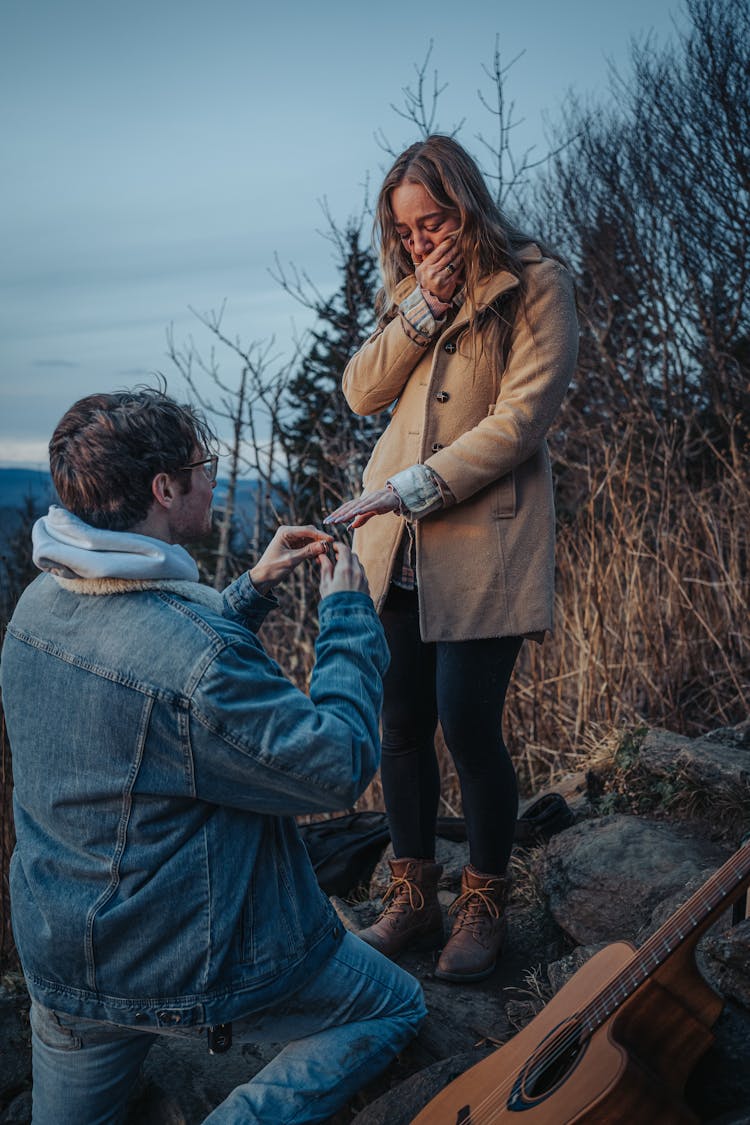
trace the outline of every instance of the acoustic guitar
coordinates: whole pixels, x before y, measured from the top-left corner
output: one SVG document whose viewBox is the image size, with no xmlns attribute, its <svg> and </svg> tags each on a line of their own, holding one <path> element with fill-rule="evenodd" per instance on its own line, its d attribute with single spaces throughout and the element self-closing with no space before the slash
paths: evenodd
<svg viewBox="0 0 750 1125">
<path fill-rule="evenodd" d="M 684 1102 L 683 1090 L 691 1069 L 715 1039 L 711 1030 L 724 1004 L 720 995 L 704 981 L 695 964 L 695 947 L 702 934 L 750 885 L 750 841 L 738 851 L 639 949 L 625 941 L 608 945 L 585 963 L 532 1021 L 504 1045 L 449 1084 L 413 1120 L 412 1125 L 569 1125 L 684 1125 L 700 1121 Z"/>
</svg>

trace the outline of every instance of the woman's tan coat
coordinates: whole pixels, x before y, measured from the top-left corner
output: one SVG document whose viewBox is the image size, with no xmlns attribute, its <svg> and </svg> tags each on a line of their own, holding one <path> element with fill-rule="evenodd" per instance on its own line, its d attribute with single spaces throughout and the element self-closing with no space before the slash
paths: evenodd
<svg viewBox="0 0 750 1125">
<path fill-rule="evenodd" d="M 521 251 L 525 294 L 514 321 L 506 366 L 498 378 L 485 351 L 475 362 L 465 304 L 435 340 L 420 335 L 399 315 L 374 334 L 351 359 L 344 372 L 343 389 L 350 407 L 360 415 L 374 414 L 395 404 L 389 424 L 375 447 L 362 479 L 365 492 L 381 488 L 392 474 L 418 462 L 430 466 L 448 486 L 457 503 L 418 520 L 415 527 L 421 636 L 424 641 L 449 641 L 537 633 L 551 628 L 554 578 L 554 514 L 550 465 L 545 436 L 558 411 L 575 366 L 578 338 L 573 287 L 568 271 L 530 244 Z M 354 547 L 363 562 L 378 612 L 384 603 L 405 523 L 400 516 L 390 514 L 372 517 L 355 535 Z M 511 273 L 502 271 L 480 283 L 475 297 L 478 312 L 519 284 Z M 400 303 L 416 285 L 413 275 L 401 282 L 395 298 Z"/>
</svg>

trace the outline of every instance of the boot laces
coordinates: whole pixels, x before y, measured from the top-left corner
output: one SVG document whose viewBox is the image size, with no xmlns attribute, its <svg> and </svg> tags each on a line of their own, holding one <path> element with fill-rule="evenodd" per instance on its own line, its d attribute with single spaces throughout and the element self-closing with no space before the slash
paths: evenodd
<svg viewBox="0 0 750 1125">
<path fill-rule="evenodd" d="M 381 914 L 381 918 L 392 912 L 402 912 L 406 907 L 407 900 L 412 911 L 421 910 L 426 903 L 420 887 L 405 877 L 399 876 L 393 878 L 383 896 L 384 909 Z M 415 903 L 415 894 L 419 900 Z"/>
<path fill-rule="evenodd" d="M 454 933 L 463 928 L 474 930 L 486 924 L 488 920 L 497 921 L 500 915 L 499 908 L 488 892 L 490 887 L 483 888 L 472 888 L 465 891 L 452 903 L 448 910 L 449 915 L 457 915 L 454 927 Z"/>
</svg>

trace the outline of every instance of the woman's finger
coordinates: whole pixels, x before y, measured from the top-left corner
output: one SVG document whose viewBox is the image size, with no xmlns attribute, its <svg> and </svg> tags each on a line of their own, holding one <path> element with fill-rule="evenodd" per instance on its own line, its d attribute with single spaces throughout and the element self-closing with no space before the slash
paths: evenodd
<svg viewBox="0 0 750 1125">
<path fill-rule="evenodd" d="M 399 506 L 399 500 L 395 493 L 389 489 L 381 489 L 348 502 L 337 509 L 323 520 L 324 524 L 334 524 L 343 523 L 363 515 L 368 517 L 397 510 Z M 364 519 L 356 523 L 352 523 L 353 527 L 360 526 Z"/>
<path fill-rule="evenodd" d="M 354 530 L 364 525 L 371 518 L 375 515 L 380 513 L 369 511 L 370 512 L 361 513 L 355 516 L 350 525 L 350 528 Z"/>
<path fill-rule="evenodd" d="M 346 502 L 323 520 L 324 524 L 345 522 L 352 515 L 368 507 L 372 501 L 371 497 L 367 496 Z"/>
<path fill-rule="evenodd" d="M 346 518 L 348 513 L 355 504 L 359 503 L 359 498 L 357 499 L 348 501 L 341 505 L 323 519 L 324 524 L 341 522 Z"/>
</svg>

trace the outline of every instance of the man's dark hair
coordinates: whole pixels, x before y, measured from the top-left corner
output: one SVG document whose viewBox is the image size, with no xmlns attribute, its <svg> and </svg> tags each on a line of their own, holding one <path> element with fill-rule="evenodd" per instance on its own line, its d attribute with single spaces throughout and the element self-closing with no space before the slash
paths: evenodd
<svg viewBox="0 0 750 1125">
<path fill-rule="evenodd" d="M 158 472 L 175 472 L 215 445 L 215 437 L 204 418 L 191 406 L 178 403 L 159 389 L 137 388 L 130 391 L 90 395 L 76 402 L 66 413 L 57 426 L 49 444 L 50 466 L 54 486 L 63 505 L 81 519 L 93 527 L 118 531 L 130 529 L 146 517 L 153 499 L 151 484 Z M 189 492 L 191 485 L 190 471 L 184 473 L 183 492 Z"/>
</svg>

